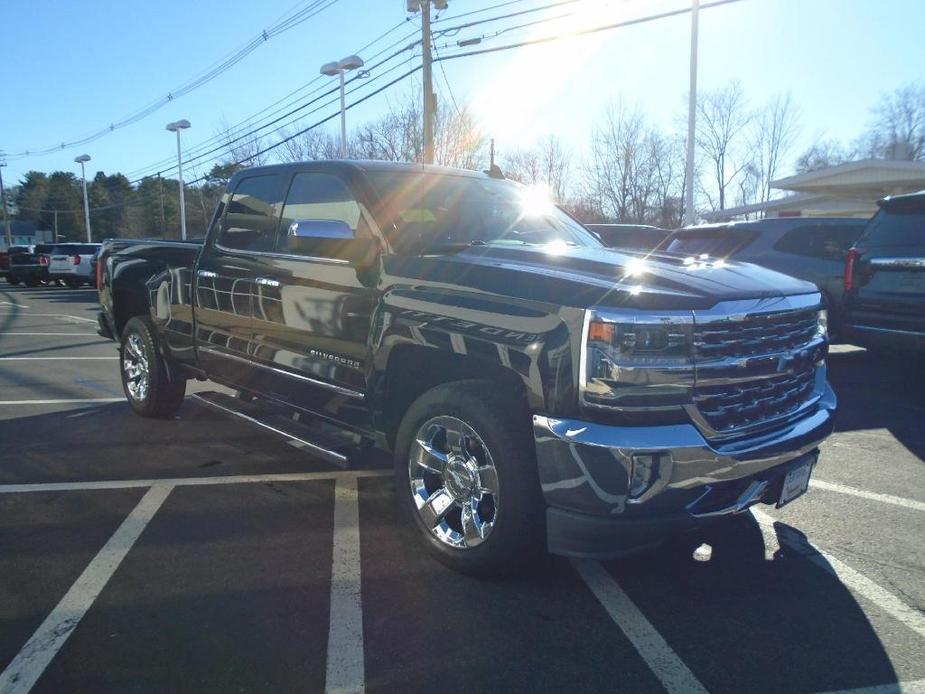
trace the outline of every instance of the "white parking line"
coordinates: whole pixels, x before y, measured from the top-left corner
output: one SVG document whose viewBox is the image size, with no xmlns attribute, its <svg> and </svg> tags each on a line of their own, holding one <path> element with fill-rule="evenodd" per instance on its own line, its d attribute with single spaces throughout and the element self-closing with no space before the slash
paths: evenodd
<svg viewBox="0 0 925 694">
<path fill-rule="evenodd" d="M 925 694 L 925 679 L 897 683 L 864 687 L 845 690 L 840 690 L 824 693 L 827 694 Z"/>
<path fill-rule="evenodd" d="M 796 537 L 790 533 L 782 535 L 776 532 L 774 517 L 752 507 L 751 512 L 761 527 L 763 533 L 769 530 L 775 533 L 781 543 L 802 554 L 807 555 L 807 559 L 836 577 L 847 587 L 873 604 L 916 633 L 925 639 L 925 616 L 909 606 L 899 598 L 835 557 L 815 547 L 801 537 Z"/>
<path fill-rule="evenodd" d="M 147 525 L 169 494 L 172 488 L 168 485 L 160 485 L 151 488 L 90 563 L 53 610 L 6 668 L 0 675 L 0 692 L 7 694 L 24 694 L 31 689 L 89 609 Z"/>
<path fill-rule="evenodd" d="M 618 584 L 611 575 L 598 561 L 572 560 L 573 565 L 616 624 L 624 633 L 668 692 L 682 694 L 708 692 L 704 687 Z"/>
<path fill-rule="evenodd" d="M 102 403 L 125 402 L 125 397 L 121 398 L 96 398 L 74 399 L 60 399 L 38 400 L 8 400 L 0 401 L 0 406 L 5 405 L 36 405 L 59 404 L 88 403 Z"/>
<path fill-rule="evenodd" d="M 91 337 L 100 337 L 95 333 L 71 333 L 49 332 L 0 332 L 0 336 L 4 335 L 7 336 L 68 336 Z"/>
<path fill-rule="evenodd" d="M 96 324 L 96 320 L 78 316 L 74 316 L 69 314 L 45 313 L 30 313 L 21 317 L 56 317 L 72 319 L 78 321 Z M 13 312 L 5 311 L 0 311 L 0 315 L 14 315 Z M 27 306 L 17 305 L 21 308 L 28 308 Z"/>
<path fill-rule="evenodd" d="M 826 482 L 821 480 L 810 480 L 810 486 L 812 487 L 834 492 L 894 505 L 919 511 L 925 511 L 925 503 L 919 501 L 891 495 L 877 493 L 835 483 Z"/>
<path fill-rule="evenodd" d="M 247 484 L 277 482 L 295 482 L 321 480 L 344 480 L 365 477 L 376 477 L 389 476 L 393 474 L 391 470 L 354 470 L 348 471 L 333 470 L 305 473 L 274 473 L 258 475 L 246 475 L 207 477 L 96 481 L 78 482 L 9 484 L 0 486 L 0 494 L 60 491 L 73 491 L 140 488 L 164 485 L 173 487 L 232 484 Z"/>
<path fill-rule="evenodd" d="M 6 305 L 13 306 L 19 308 L 24 308 L 28 309 L 30 307 L 25 305 L 13 302 L 1 301 L 0 300 L 0 305 Z"/>
<path fill-rule="evenodd" d="M 365 691 L 361 583 L 361 569 L 357 477 L 342 478 L 337 479 L 335 492 L 329 634 L 328 639 L 325 692 L 343 694 Z"/>
<path fill-rule="evenodd" d="M 99 357 L 0 357 L 0 361 L 63 361 L 86 360 L 118 360 L 119 356 L 101 356 Z"/>
</svg>

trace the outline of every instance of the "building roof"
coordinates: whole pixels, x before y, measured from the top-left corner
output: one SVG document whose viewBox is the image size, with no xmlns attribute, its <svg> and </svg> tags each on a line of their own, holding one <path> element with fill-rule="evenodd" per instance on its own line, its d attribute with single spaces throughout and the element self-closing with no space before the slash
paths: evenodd
<svg viewBox="0 0 925 694">
<path fill-rule="evenodd" d="M 776 180 L 771 183 L 772 187 L 782 190 L 809 193 L 824 193 L 871 198 L 880 198 L 889 195 L 907 192 L 925 187 L 925 162 L 917 161 L 874 159 L 856 160 L 827 168 L 803 173 Z"/>
</svg>

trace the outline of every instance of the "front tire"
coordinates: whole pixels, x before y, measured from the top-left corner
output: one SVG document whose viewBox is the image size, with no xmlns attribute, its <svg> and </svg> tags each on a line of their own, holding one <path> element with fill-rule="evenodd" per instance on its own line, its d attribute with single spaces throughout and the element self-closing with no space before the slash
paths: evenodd
<svg viewBox="0 0 925 694">
<path fill-rule="evenodd" d="M 120 353 L 120 361 L 123 389 L 131 407 L 138 414 L 145 417 L 166 418 L 173 416 L 183 402 L 187 381 L 169 368 L 169 364 L 159 351 L 153 327 L 148 318 L 139 316 L 129 319 L 123 331 Z"/>
<path fill-rule="evenodd" d="M 398 499 L 430 553 L 444 564 L 461 573 L 484 577 L 505 575 L 524 570 L 541 554 L 544 546 L 544 507 L 539 483 L 529 413 L 524 403 L 512 396 L 498 395 L 496 383 L 475 380 L 450 383 L 433 388 L 418 398 L 406 412 L 397 435 L 395 464 Z"/>
</svg>

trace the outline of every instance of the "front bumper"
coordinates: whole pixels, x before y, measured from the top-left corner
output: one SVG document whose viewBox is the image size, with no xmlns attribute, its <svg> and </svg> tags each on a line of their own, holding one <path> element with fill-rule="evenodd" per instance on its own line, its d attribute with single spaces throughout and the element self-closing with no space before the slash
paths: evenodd
<svg viewBox="0 0 925 694">
<path fill-rule="evenodd" d="M 703 520 L 742 511 L 753 503 L 777 501 L 782 478 L 787 470 L 814 455 L 820 443 L 832 432 L 836 397 L 828 383 L 813 413 L 774 431 L 719 445 L 710 444 L 692 423 L 648 427 L 614 426 L 585 421 L 556 419 L 536 414 L 533 419 L 540 481 L 547 504 L 547 541 L 550 552 L 569 556 L 602 558 L 627 554 L 656 545 L 685 530 L 697 527 Z M 629 493 L 635 456 L 643 454 L 658 455 L 649 486 L 635 498 Z"/>
</svg>

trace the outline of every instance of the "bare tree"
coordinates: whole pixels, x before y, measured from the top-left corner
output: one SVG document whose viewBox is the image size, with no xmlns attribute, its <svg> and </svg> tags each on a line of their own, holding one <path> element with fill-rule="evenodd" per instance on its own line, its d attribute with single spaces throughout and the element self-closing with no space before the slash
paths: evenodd
<svg viewBox="0 0 925 694">
<path fill-rule="evenodd" d="M 569 173 L 571 162 L 571 154 L 567 151 L 558 137 L 550 134 L 536 147 L 529 149 L 520 149 L 503 158 L 505 176 L 526 184 L 543 184 L 548 186 L 555 199 L 559 201 L 565 200 L 569 192 Z"/>
<path fill-rule="evenodd" d="M 747 129 L 752 121 L 752 115 L 749 111 L 743 89 L 738 82 L 733 82 L 726 87 L 702 94 L 697 103 L 697 123 L 696 140 L 701 156 L 707 161 L 708 180 L 700 182 L 710 205 L 715 210 L 725 209 L 727 204 L 727 190 L 750 162 L 745 144 Z"/>
<path fill-rule="evenodd" d="M 683 144 L 680 139 L 667 136 L 649 125 L 643 113 L 637 109 L 630 110 L 618 105 L 609 108 L 605 114 L 603 124 L 593 131 L 591 153 L 585 191 L 583 197 L 585 203 L 594 202 L 606 217 L 622 223 L 651 223 L 663 226 L 675 226 L 680 222 L 681 202 L 684 180 L 684 163 Z"/>
<path fill-rule="evenodd" d="M 265 164 L 269 160 L 268 153 L 261 151 L 265 148 L 263 138 L 255 133 L 240 129 L 235 129 L 223 118 L 216 133 L 217 138 L 224 142 L 229 159 L 233 162 L 250 166 L 257 166 Z"/>
<path fill-rule="evenodd" d="M 755 114 L 751 131 L 750 144 L 752 156 L 748 166 L 743 170 L 743 180 L 740 190 L 743 194 L 742 205 L 754 201 L 766 202 L 772 198 L 771 183 L 778 177 L 784 160 L 792 150 L 799 133 L 799 108 L 793 101 L 790 94 L 777 96 L 762 109 Z"/>
<path fill-rule="evenodd" d="M 888 94 L 883 95 L 879 104 L 874 110 L 874 119 L 860 138 L 858 148 L 864 156 L 895 159 L 918 160 L 925 160 L 925 83 L 905 85 Z"/>
<path fill-rule="evenodd" d="M 796 172 L 803 173 L 823 169 L 843 163 L 851 159 L 851 155 L 841 143 L 834 139 L 816 139 L 818 140 L 798 157 L 795 164 Z"/>
<path fill-rule="evenodd" d="M 293 128 L 293 132 L 284 131 L 280 134 L 286 139 L 276 151 L 277 158 L 283 162 L 292 162 L 339 158 L 340 154 L 339 142 L 328 132 L 319 129 L 315 129 L 296 135 L 297 130 Z"/>
</svg>

